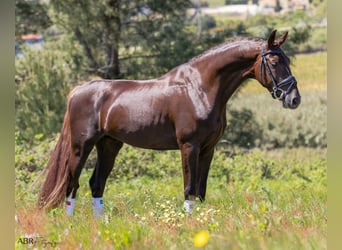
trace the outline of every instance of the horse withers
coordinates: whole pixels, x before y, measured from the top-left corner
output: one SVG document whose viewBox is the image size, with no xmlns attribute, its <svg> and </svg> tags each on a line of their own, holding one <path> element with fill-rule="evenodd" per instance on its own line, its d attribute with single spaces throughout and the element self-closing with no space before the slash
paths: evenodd
<svg viewBox="0 0 342 250">
<path fill-rule="evenodd" d="M 281 48 L 287 37 L 287 32 L 277 40 L 275 29 L 266 40 L 255 38 L 246 38 L 231 40 L 210 49 L 158 78 L 149 80 L 97 80 L 86 83 L 73 89 L 69 95 L 68 102 L 60 137 L 47 165 L 47 176 L 38 198 L 38 206 L 44 209 L 58 206 L 66 200 L 66 212 L 73 215 L 76 194 L 79 187 L 79 178 L 83 167 L 90 152 L 95 145 L 97 152 L 97 162 L 89 182 L 92 194 L 94 214 L 98 216 L 104 213 L 103 195 L 107 178 L 112 170 L 116 156 L 124 143 L 141 148 L 163 150 L 180 150 L 181 154 L 184 185 L 184 209 L 190 213 L 197 197 L 201 201 L 205 200 L 208 173 L 216 145 L 220 139 L 226 126 L 226 105 L 229 98 L 245 79 L 250 78 L 255 79 L 271 93 L 272 97 L 282 102 L 284 108 L 296 109 L 301 100 L 296 81 L 290 70 L 290 60 Z"/>
</svg>

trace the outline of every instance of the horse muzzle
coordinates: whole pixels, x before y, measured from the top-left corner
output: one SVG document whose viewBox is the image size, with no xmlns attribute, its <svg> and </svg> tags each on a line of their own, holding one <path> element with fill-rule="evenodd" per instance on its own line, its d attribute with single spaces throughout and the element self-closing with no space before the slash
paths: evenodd
<svg viewBox="0 0 342 250">
<path fill-rule="evenodd" d="M 282 100 L 283 102 L 283 107 L 286 108 L 294 109 L 298 107 L 301 101 L 301 97 L 298 90 L 297 86 L 297 82 L 294 76 L 291 75 L 278 83 L 275 81 L 273 82 L 274 84 L 273 90 L 272 90 L 271 94 L 274 99 Z"/>
<path fill-rule="evenodd" d="M 284 108 L 295 109 L 300 105 L 301 101 L 301 97 L 297 88 L 293 88 L 283 99 L 283 106 Z"/>
</svg>

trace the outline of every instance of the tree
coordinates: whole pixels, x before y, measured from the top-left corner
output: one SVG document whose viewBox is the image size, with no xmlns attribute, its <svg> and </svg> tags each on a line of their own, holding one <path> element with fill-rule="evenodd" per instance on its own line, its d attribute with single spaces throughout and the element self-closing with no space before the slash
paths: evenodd
<svg viewBox="0 0 342 250">
<path fill-rule="evenodd" d="M 72 39 L 80 43 L 87 58 L 89 63 L 89 71 L 104 78 L 121 78 L 126 75 L 130 75 L 135 69 L 129 68 L 133 65 L 137 66 L 144 61 L 146 67 L 146 61 L 156 60 L 160 56 L 163 49 L 167 46 L 171 54 L 177 46 L 174 42 L 180 38 L 184 41 L 189 39 L 182 37 L 190 34 L 185 28 L 186 17 L 185 10 L 191 5 L 191 1 L 175 0 L 140 0 L 136 1 L 122 0 L 102 0 L 98 1 L 86 0 L 79 1 L 65 0 L 51 0 L 52 11 L 51 19 L 64 30 L 64 32 L 72 34 Z M 153 68 L 148 71 L 156 71 Z M 181 54 L 179 58 L 184 58 Z"/>
<path fill-rule="evenodd" d="M 51 21 L 47 13 L 47 6 L 44 4 L 42 4 L 38 1 L 16 0 L 15 5 L 15 33 L 17 37 L 23 34 L 34 33 L 38 33 L 44 30 L 51 25 Z"/>
<path fill-rule="evenodd" d="M 49 136 L 50 134 L 59 132 L 64 116 L 66 105 L 66 100 L 69 92 L 84 75 L 82 73 L 82 64 L 83 58 L 76 59 L 78 56 L 80 48 L 64 41 L 60 41 L 53 43 L 46 43 L 43 50 L 24 49 L 24 56 L 15 59 L 15 68 L 16 96 L 15 100 L 16 120 L 16 130 L 19 131 L 19 139 L 29 144 L 33 142 L 34 137 L 38 134 Z"/>
</svg>

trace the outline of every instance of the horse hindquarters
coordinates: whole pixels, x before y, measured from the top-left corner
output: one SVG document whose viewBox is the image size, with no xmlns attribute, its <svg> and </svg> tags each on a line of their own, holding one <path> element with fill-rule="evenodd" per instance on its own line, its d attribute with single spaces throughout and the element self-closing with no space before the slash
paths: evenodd
<svg viewBox="0 0 342 250">
<path fill-rule="evenodd" d="M 46 167 L 48 173 L 38 198 L 38 207 L 45 209 L 56 207 L 59 205 L 68 197 L 67 202 L 67 212 L 73 214 L 73 205 L 77 190 L 79 186 L 78 181 L 81 171 L 88 156 L 94 146 L 99 134 L 96 128 L 96 116 L 92 115 L 96 112 L 90 113 L 91 109 L 85 105 L 79 97 L 74 97 L 71 95 L 68 101 L 67 109 L 65 115 L 60 137 Z"/>
</svg>

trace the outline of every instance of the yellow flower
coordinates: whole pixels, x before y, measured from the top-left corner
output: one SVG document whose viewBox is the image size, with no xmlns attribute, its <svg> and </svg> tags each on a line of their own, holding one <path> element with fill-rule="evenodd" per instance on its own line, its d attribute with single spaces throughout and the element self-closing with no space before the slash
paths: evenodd
<svg viewBox="0 0 342 250">
<path fill-rule="evenodd" d="M 262 205 L 260 209 L 261 213 L 264 214 L 266 213 L 267 209 L 268 208 L 264 205 Z"/>
<path fill-rule="evenodd" d="M 208 232 L 204 230 L 203 230 L 199 232 L 195 235 L 194 240 L 194 244 L 195 246 L 200 248 L 205 246 L 208 243 L 210 236 Z"/>
</svg>

